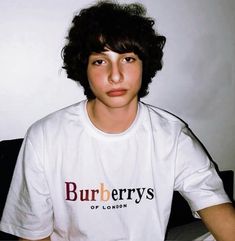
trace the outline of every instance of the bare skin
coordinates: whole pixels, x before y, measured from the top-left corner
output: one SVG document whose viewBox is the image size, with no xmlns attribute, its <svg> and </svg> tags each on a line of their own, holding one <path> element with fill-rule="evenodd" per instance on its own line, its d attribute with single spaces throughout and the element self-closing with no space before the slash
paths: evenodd
<svg viewBox="0 0 235 241">
<path fill-rule="evenodd" d="M 127 110 L 123 110 L 118 109 L 114 110 L 110 110 L 101 108 L 98 107 L 99 111 L 97 111 L 97 102 L 93 101 L 89 101 L 87 105 L 87 109 L 89 117 L 93 124 L 99 129 L 107 133 L 113 134 L 118 133 L 120 133 L 126 130 L 131 125 L 134 120 L 136 116 L 137 110 L 137 100 L 136 103 L 133 103 L 134 108 L 131 108 L 129 111 L 127 106 Z M 125 117 L 125 119 L 123 119 L 123 118 L 123 113 Z"/>
<path fill-rule="evenodd" d="M 224 203 L 226 204 L 222 204 L 213 206 L 203 209 L 198 212 L 203 221 L 207 227 L 209 231 L 210 231 L 217 241 L 234 241 L 235 239 L 235 210 L 231 203 Z"/>
<path fill-rule="evenodd" d="M 129 53 L 119 54 L 107 49 L 107 50 L 101 53 L 93 53 L 89 58 L 87 72 L 89 83 L 92 90 L 96 97 L 95 99 L 89 101 L 87 107 L 88 115 L 95 126 L 101 130 L 108 133 L 119 133 L 125 131 L 133 122 L 136 116 L 138 104 L 138 93 L 141 85 L 142 73 L 142 62 L 135 53 Z"/>
</svg>

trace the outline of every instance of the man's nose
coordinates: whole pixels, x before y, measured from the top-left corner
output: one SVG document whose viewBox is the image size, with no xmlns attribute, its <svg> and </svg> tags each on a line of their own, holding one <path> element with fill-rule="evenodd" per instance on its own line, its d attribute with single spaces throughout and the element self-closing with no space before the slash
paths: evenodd
<svg viewBox="0 0 235 241">
<path fill-rule="evenodd" d="M 109 81 L 112 83 L 117 83 L 121 82 L 122 78 L 122 71 L 121 67 L 119 63 L 112 63 L 110 67 L 110 72 Z"/>
</svg>

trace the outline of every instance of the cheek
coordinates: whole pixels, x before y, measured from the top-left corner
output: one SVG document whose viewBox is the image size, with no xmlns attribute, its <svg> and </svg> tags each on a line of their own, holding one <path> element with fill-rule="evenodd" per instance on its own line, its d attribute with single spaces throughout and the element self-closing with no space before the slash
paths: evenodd
<svg viewBox="0 0 235 241">
<path fill-rule="evenodd" d="M 141 87 L 142 83 L 142 65 L 140 68 L 136 69 L 134 73 L 133 72 L 134 76 L 133 78 L 135 79 L 135 86 L 136 90 L 137 90 L 139 91 Z"/>
<path fill-rule="evenodd" d="M 90 87 L 93 92 L 96 92 L 96 90 L 100 90 L 103 89 L 104 84 L 103 83 L 103 78 L 104 80 L 102 73 L 101 73 L 98 71 L 89 71 L 87 74 L 88 80 Z"/>
<path fill-rule="evenodd" d="M 140 83 L 141 83 L 142 79 L 142 67 L 138 68 L 133 68 L 129 73 L 129 79 L 135 82 L 135 84 Z"/>
<path fill-rule="evenodd" d="M 99 82 L 100 81 L 104 78 L 105 74 L 105 70 L 106 71 L 103 67 L 102 69 L 100 68 L 96 69 L 98 68 L 91 68 L 93 67 L 89 68 L 88 66 L 87 72 L 87 76 L 89 81 L 95 82 Z"/>
</svg>

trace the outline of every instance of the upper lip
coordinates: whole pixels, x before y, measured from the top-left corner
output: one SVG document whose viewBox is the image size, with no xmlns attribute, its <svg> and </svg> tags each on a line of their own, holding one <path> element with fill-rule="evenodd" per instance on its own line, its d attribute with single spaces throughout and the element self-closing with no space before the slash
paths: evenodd
<svg viewBox="0 0 235 241">
<path fill-rule="evenodd" d="M 112 89 L 109 91 L 108 92 L 108 93 L 122 91 L 126 91 L 126 89 L 122 88 L 118 88 L 116 89 Z"/>
</svg>

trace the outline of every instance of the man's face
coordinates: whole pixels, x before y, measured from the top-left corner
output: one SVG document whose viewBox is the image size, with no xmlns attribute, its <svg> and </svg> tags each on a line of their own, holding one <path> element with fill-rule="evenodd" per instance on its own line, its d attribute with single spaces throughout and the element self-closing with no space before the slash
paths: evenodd
<svg viewBox="0 0 235 241">
<path fill-rule="evenodd" d="M 88 61 L 87 74 L 90 87 L 92 91 L 96 97 L 96 100 L 109 107 L 116 108 L 125 106 L 133 102 L 133 101 L 138 102 L 138 93 L 141 86 L 142 76 L 142 62 L 137 55 L 132 52 L 119 54 L 108 49 L 103 52 L 99 53 L 92 53 L 89 57 Z"/>
</svg>

